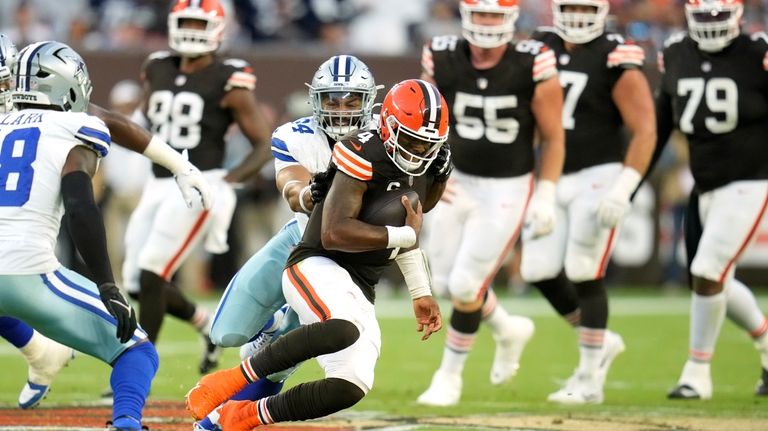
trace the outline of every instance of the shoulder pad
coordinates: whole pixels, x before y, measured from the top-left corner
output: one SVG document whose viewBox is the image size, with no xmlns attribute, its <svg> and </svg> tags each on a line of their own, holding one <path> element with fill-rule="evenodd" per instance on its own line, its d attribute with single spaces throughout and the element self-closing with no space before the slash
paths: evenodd
<svg viewBox="0 0 768 431">
<path fill-rule="evenodd" d="M 616 33 L 604 33 L 606 39 L 613 42 L 620 44 L 630 43 L 630 44 L 634 43 L 620 34 Z"/>
<path fill-rule="evenodd" d="M 79 117 L 75 127 L 74 136 L 81 141 L 84 145 L 97 153 L 101 157 L 105 157 L 108 153 L 111 143 L 111 137 L 108 129 L 103 121 L 97 117 L 84 113 L 79 113 Z"/>
<path fill-rule="evenodd" d="M 671 35 L 670 37 L 665 40 L 664 45 L 663 43 L 664 48 L 668 48 L 673 45 L 679 43 L 684 40 L 687 35 L 687 32 L 681 31 Z"/>
<path fill-rule="evenodd" d="M 444 50 L 453 51 L 456 49 L 459 39 L 459 37 L 455 35 L 434 36 L 429 44 L 429 48 L 433 51 L 446 51 Z"/>
<path fill-rule="evenodd" d="M 228 58 L 223 60 L 223 64 L 233 67 L 241 69 L 251 68 L 250 63 L 242 59 L 236 58 Z"/>
<path fill-rule="evenodd" d="M 645 53 L 642 47 L 630 41 L 629 42 L 617 44 L 607 57 L 607 68 L 619 67 L 628 68 L 642 67 L 645 60 Z"/>
<path fill-rule="evenodd" d="M 531 39 L 528 39 L 519 41 L 515 44 L 515 48 L 517 52 L 530 54 L 536 56 L 542 53 L 547 51 L 551 51 L 545 43 L 537 40 Z"/>
<path fill-rule="evenodd" d="M 333 147 L 332 161 L 339 170 L 351 177 L 361 181 L 370 181 L 373 177 L 373 164 L 364 157 L 364 146 L 353 137 L 348 137 L 341 141 L 337 142 Z"/>
<path fill-rule="evenodd" d="M 171 52 L 166 50 L 161 50 L 163 51 L 157 51 L 152 53 L 147 57 L 147 61 L 149 61 L 167 58 L 173 55 L 172 54 Z"/>
<path fill-rule="evenodd" d="M 249 63 L 240 59 L 227 59 L 223 61 L 224 65 L 235 68 L 229 77 L 225 85 L 225 91 L 228 91 L 234 88 L 243 88 L 249 90 L 255 89 L 257 79 Z"/>
</svg>

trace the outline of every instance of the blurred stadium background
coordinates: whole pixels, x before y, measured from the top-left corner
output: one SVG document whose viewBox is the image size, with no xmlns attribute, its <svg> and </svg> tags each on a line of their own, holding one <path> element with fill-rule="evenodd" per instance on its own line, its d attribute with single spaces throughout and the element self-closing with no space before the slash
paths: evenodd
<svg viewBox="0 0 768 431">
<path fill-rule="evenodd" d="M 755 429 L 768 429 L 766 401 L 753 399 L 752 391 L 760 363 L 746 336 L 727 324 L 714 360 L 715 400 L 703 403 L 667 403 L 664 393 L 673 384 L 686 353 L 688 300 L 681 239 L 684 204 L 693 181 L 688 171 L 685 143 L 674 136 L 648 186 L 641 192 L 625 225 L 608 273 L 612 310 L 611 325 L 624 335 L 629 349 L 616 363 L 604 406 L 572 409 L 544 405 L 543 400 L 559 383 L 554 376 L 567 376 L 577 354 L 574 340 L 538 293 L 530 291 L 519 278 L 515 253 L 495 279 L 496 290 L 512 311 L 535 318 L 537 333 L 525 354 L 520 374 L 510 387 L 490 388 L 486 378 L 494 347 L 487 333 L 466 368 L 464 404 L 450 411 L 418 408 L 413 400 L 425 388 L 438 361 L 444 335 L 421 347 L 412 331 L 409 305 L 400 291 L 400 281 L 393 274 L 381 285 L 384 344 L 376 390 L 355 409 L 409 416 L 530 413 L 576 417 L 586 413 L 609 421 L 612 416 L 662 417 L 698 415 L 754 419 Z M 378 82 L 387 86 L 420 73 L 419 56 L 422 43 L 435 34 L 461 33 L 456 0 L 222 0 L 228 13 L 227 39 L 220 53 L 249 59 L 258 77 L 257 96 L 275 125 L 310 113 L 304 84 L 323 60 L 341 52 L 358 55 L 372 68 Z M 137 83 L 142 62 L 150 52 L 167 48 L 166 21 L 170 0 L 1 0 L 0 29 L 21 47 L 36 40 L 53 39 L 67 42 L 85 56 L 95 88 L 92 102 L 131 114 L 142 93 Z M 212 307 L 236 269 L 291 216 L 275 189 L 272 169 L 265 167 L 259 180 L 242 187 L 230 237 L 231 252 L 215 257 L 200 251 L 178 274 L 180 285 Z M 150 169 L 144 158 L 115 149 L 105 162 L 98 181 L 116 275 L 120 274 L 123 231 Z M 648 51 L 646 70 L 653 84 L 656 78 L 655 55 L 669 34 L 684 29 L 683 0 L 611 0 L 611 28 L 634 39 Z M 163 363 L 153 388 L 152 399 L 179 400 L 198 378 L 195 366 L 199 349 L 197 335 L 169 321 L 159 347 Z M 47 403 L 83 403 L 96 399 L 109 370 L 91 358 L 81 358 L 60 374 Z M 768 217 L 759 229 L 756 244 L 742 257 L 740 277 L 758 292 L 762 306 L 768 305 L 764 289 L 768 279 Z M 25 377 L 25 364 L 8 343 L 0 345 L 0 405 L 12 406 Z M 549 0 L 521 0 L 521 16 L 517 23 L 518 39 L 551 21 Z M 745 0 L 745 32 L 761 31 L 767 25 L 768 0 Z M 234 129 L 229 132 L 229 161 L 235 163 L 249 144 Z M 85 271 L 63 234 L 59 252 L 65 266 Z M 304 368 L 295 383 L 320 372 L 314 365 Z M 707 429 L 748 429 L 739 425 L 721 424 Z M 226 354 L 224 363 L 236 361 L 235 351 Z"/>
</svg>

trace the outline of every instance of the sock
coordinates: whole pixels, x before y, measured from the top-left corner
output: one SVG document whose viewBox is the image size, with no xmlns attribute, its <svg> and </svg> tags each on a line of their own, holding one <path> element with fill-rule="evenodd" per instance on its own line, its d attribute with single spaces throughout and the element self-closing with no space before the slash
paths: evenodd
<svg viewBox="0 0 768 431">
<path fill-rule="evenodd" d="M 605 329 L 596 329 L 580 326 L 578 329 L 580 358 L 579 363 L 578 370 L 585 373 L 595 374 L 599 367 L 602 354 L 602 348 L 604 343 Z"/>
<path fill-rule="evenodd" d="M 353 406 L 366 395 L 358 386 L 345 380 L 337 378 L 327 378 L 325 379 L 301 384 L 292 388 L 281 394 L 257 401 L 257 408 L 261 424 L 288 421 L 297 421 L 323 417 Z"/>
<path fill-rule="evenodd" d="M 269 396 L 277 394 L 283 389 L 283 382 L 273 382 L 268 379 L 260 379 L 255 382 L 249 384 L 239 392 L 229 399 L 232 400 L 249 400 L 253 401 L 268 397 Z"/>
<path fill-rule="evenodd" d="M 31 340 L 35 332 L 34 329 L 25 323 L 17 319 L 9 317 L 0 317 L 0 335 L 17 348 L 21 349 L 27 345 Z"/>
<path fill-rule="evenodd" d="M 197 331 L 207 335 L 210 333 L 210 315 L 207 310 L 201 307 L 196 306 L 195 311 L 191 319 L 187 320 Z"/>
<path fill-rule="evenodd" d="M 691 308 L 689 358 L 695 362 L 710 362 L 714 351 L 716 342 L 726 313 L 726 300 L 725 293 L 721 292 L 711 296 L 703 296 L 693 293 Z"/>
<path fill-rule="evenodd" d="M 461 374 L 468 355 L 474 344 L 482 317 L 482 309 L 469 313 L 458 310 L 454 308 L 451 317 L 450 324 L 448 328 L 445 347 L 440 369 L 447 372 L 457 374 Z"/>
<path fill-rule="evenodd" d="M 575 287 L 569 282 L 562 271 L 555 278 L 547 280 L 543 280 L 532 283 L 542 294 L 556 311 L 572 326 L 577 327 L 580 323 L 580 316 L 579 301 L 577 296 Z"/>
<path fill-rule="evenodd" d="M 205 316 L 205 321 L 203 325 L 207 324 L 208 314 L 205 310 L 197 307 L 195 303 L 189 301 L 175 283 L 166 283 L 164 292 L 167 304 L 167 313 L 183 321 L 188 322 L 200 330 L 200 319 Z M 204 316 L 197 315 L 198 311 L 204 313 Z"/>
<path fill-rule="evenodd" d="M 491 331 L 495 334 L 500 334 L 506 329 L 509 315 L 507 311 L 498 304 L 496 293 L 491 289 L 487 289 L 486 297 L 482 309 L 482 321 L 488 325 Z"/>
<path fill-rule="evenodd" d="M 152 380 L 158 368 L 159 360 L 154 346 L 147 341 L 133 346 L 121 354 L 114 363 L 110 381 L 113 392 L 113 425 L 120 419 L 131 418 L 141 422 L 143 408 L 150 389 Z"/>
<path fill-rule="evenodd" d="M 140 275 L 139 312 L 139 325 L 145 330 L 148 335 L 148 339 L 154 344 L 157 340 L 163 321 L 166 310 L 166 302 L 165 287 L 167 281 L 155 273 L 146 270 L 142 270 Z"/>
<path fill-rule="evenodd" d="M 760 337 L 768 331 L 768 322 L 760 309 L 752 292 L 748 287 L 738 280 L 732 279 L 727 282 L 724 290 L 726 299 L 727 309 L 727 317 L 740 327 L 747 331 L 752 338 L 756 339 Z"/>
<path fill-rule="evenodd" d="M 574 283 L 575 291 L 579 301 L 579 307 L 581 311 L 580 325 L 578 328 L 580 360 L 578 369 L 583 372 L 594 374 L 598 370 L 600 362 L 605 333 L 607 325 L 608 311 L 607 295 L 602 279 Z"/>
</svg>

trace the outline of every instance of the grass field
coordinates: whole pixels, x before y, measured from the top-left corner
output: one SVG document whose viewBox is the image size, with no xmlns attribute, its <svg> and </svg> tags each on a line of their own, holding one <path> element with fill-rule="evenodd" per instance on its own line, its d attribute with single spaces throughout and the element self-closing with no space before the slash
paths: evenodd
<svg viewBox="0 0 768 431">
<path fill-rule="evenodd" d="M 382 298 L 377 305 L 383 336 L 383 347 L 378 365 L 374 390 L 348 414 L 342 416 L 349 423 L 365 423 L 364 418 L 402 418 L 388 426 L 358 426 L 369 429 L 512 429 L 511 421 L 495 425 L 494 418 L 521 417 L 542 417 L 548 427 L 525 426 L 517 429 L 686 429 L 768 430 L 768 398 L 758 399 L 752 394 L 760 369 L 759 357 L 746 334 L 730 323 L 726 323 L 721 334 L 713 364 L 714 396 L 710 402 L 667 401 L 665 393 L 675 382 L 686 357 L 689 300 L 687 295 L 663 296 L 620 292 L 612 296 L 610 327 L 624 336 L 628 350 L 615 361 L 606 386 L 605 403 L 599 406 L 563 407 L 546 403 L 546 395 L 557 389 L 562 379 L 570 375 L 577 362 L 575 335 L 550 309 L 539 296 L 502 299 L 508 310 L 532 317 L 536 324 L 536 333 L 522 357 L 520 373 L 510 384 L 498 387 L 491 386 L 488 377 L 494 346 L 488 330 L 483 329 L 465 369 L 462 403 L 454 408 L 427 408 L 416 404 L 415 399 L 427 386 L 440 360 L 445 331 L 426 342 L 421 342 L 416 332 L 408 300 L 401 298 Z M 196 369 L 200 347 L 198 338 L 189 327 L 167 318 L 158 347 L 162 364 L 153 386 L 151 400 L 180 400 L 199 377 Z M 93 359 L 80 355 L 71 365 L 62 371 L 44 405 L 67 405 L 93 402 L 108 385 L 109 368 Z M 10 345 L 0 346 L 0 406 L 13 407 L 26 375 L 26 364 Z M 313 361 L 305 365 L 288 383 L 295 384 L 322 376 L 319 369 Z M 224 355 L 223 364 L 232 365 L 237 362 L 236 351 L 230 348 Z M 588 421 L 584 428 L 578 428 L 577 418 Z M 640 421 L 640 428 L 632 428 L 626 424 Z M 768 297 L 762 296 L 760 300 L 764 310 Z M 446 314 L 450 311 L 446 303 L 442 308 Z M 683 420 L 683 425 L 676 424 L 675 419 Z"/>
</svg>

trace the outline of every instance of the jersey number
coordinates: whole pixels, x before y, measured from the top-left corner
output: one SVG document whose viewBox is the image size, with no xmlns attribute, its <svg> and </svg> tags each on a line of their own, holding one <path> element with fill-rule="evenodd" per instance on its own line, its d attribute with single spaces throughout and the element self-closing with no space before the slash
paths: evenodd
<svg viewBox="0 0 768 431">
<path fill-rule="evenodd" d="M 588 75 L 584 73 L 568 71 L 560 71 L 559 74 L 560 83 L 566 93 L 562 113 L 562 123 L 565 130 L 573 130 L 575 127 L 575 122 L 574 113 L 579 100 L 588 82 Z"/>
<path fill-rule="evenodd" d="M 492 96 L 484 97 L 479 95 L 457 92 L 453 107 L 454 115 L 456 119 L 456 131 L 460 137 L 469 140 L 478 140 L 484 137 L 490 142 L 498 144 L 510 144 L 515 141 L 519 131 L 519 122 L 514 118 L 498 118 L 498 110 L 516 108 L 518 103 L 517 97 L 512 95 L 504 96 Z M 473 108 L 482 109 L 484 118 L 474 117 L 466 114 L 467 108 Z"/>
<path fill-rule="evenodd" d="M 155 92 L 149 97 L 147 115 L 154 128 L 153 132 L 163 138 L 173 147 L 179 149 L 192 149 L 199 145 L 201 137 L 201 129 L 200 122 L 203 116 L 204 106 L 204 100 L 200 95 L 190 92 L 181 92 L 175 95 L 170 91 L 164 90 Z"/>
<path fill-rule="evenodd" d="M 683 133 L 690 134 L 694 132 L 693 120 L 702 100 L 705 99 L 706 107 L 714 114 L 720 114 L 721 119 L 714 116 L 707 116 L 703 121 L 708 131 L 714 134 L 720 134 L 727 133 L 735 129 L 738 121 L 738 88 L 735 82 L 729 78 L 713 78 L 707 81 L 703 78 L 687 78 L 678 80 L 677 95 L 682 97 L 689 96 L 679 122 L 679 128 Z"/>
<path fill-rule="evenodd" d="M 5 137 L 0 145 L 0 207 L 20 207 L 29 201 L 34 173 L 32 165 L 36 158 L 40 132 L 39 128 L 25 128 L 12 131 Z"/>
</svg>

